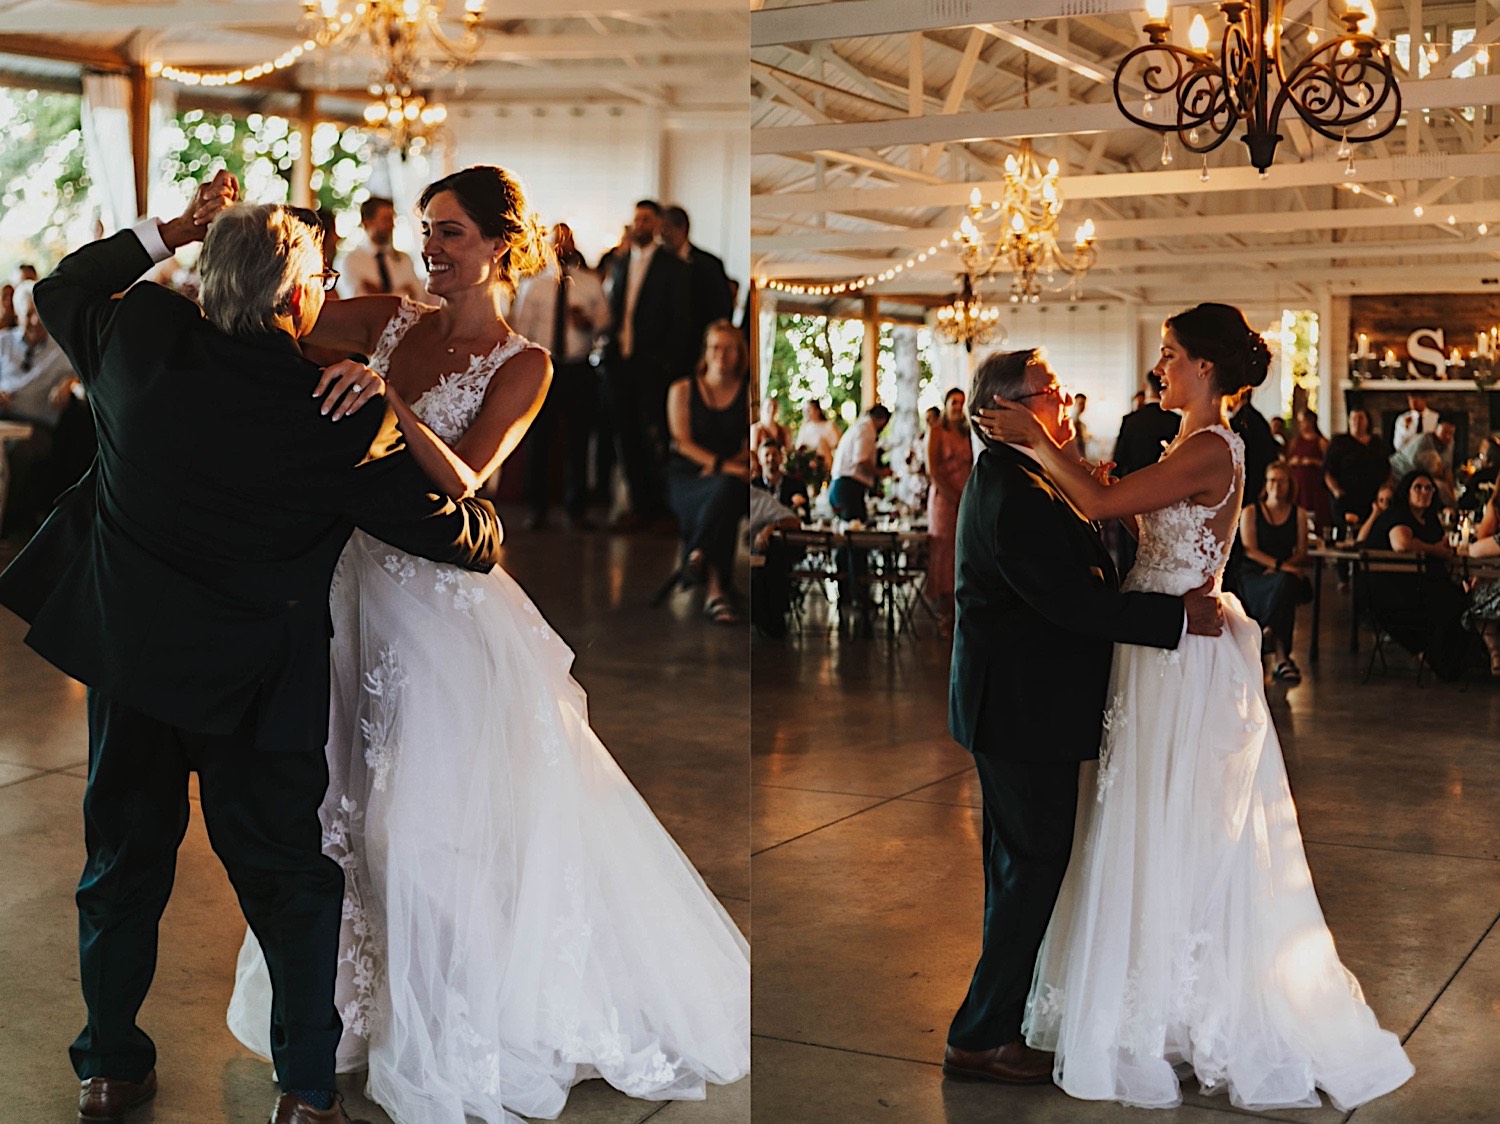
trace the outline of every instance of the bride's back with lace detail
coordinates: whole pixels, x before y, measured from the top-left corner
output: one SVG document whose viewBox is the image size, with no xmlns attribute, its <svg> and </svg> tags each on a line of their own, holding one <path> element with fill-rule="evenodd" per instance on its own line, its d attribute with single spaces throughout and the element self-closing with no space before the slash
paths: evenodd
<svg viewBox="0 0 1500 1124">
<path fill-rule="evenodd" d="M 445 443 L 451 447 L 460 439 L 477 416 L 491 379 L 510 358 L 534 344 L 513 331 L 486 354 L 471 356 L 467 368 L 444 375 L 437 383 L 411 403 L 412 410 Z M 384 377 L 388 376 L 390 358 L 403 337 L 423 316 L 435 310 L 403 298 L 400 308 L 385 327 L 370 357 L 370 367 Z"/>
<path fill-rule="evenodd" d="M 1244 480 L 1244 444 L 1241 438 L 1226 427 L 1215 424 L 1193 433 L 1214 433 L 1226 442 L 1233 460 L 1233 474 L 1226 495 L 1214 506 L 1199 505 L 1186 499 L 1139 516 L 1140 539 L 1136 562 L 1125 580 L 1124 589 L 1160 592 L 1180 596 L 1212 579 L 1219 585 L 1237 523 Z"/>
</svg>

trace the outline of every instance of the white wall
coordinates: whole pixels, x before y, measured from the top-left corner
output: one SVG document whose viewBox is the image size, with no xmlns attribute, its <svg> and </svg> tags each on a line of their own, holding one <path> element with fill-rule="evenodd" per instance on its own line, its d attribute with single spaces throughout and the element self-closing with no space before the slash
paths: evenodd
<svg viewBox="0 0 1500 1124">
<path fill-rule="evenodd" d="M 1061 384 L 1072 392 L 1083 392 L 1089 397 L 1083 421 L 1090 436 L 1090 455 L 1098 459 L 1110 455 L 1122 416 L 1129 411 L 1133 395 L 1146 369 L 1139 366 L 1136 341 L 1137 329 L 1134 310 L 1121 304 L 1080 303 L 1076 304 L 1048 303 L 1004 307 L 1000 320 L 1009 337 L 998 349 L 1007 351 L 1042 346 Z"/>
<path fill-rule="evenodd" d="M 680 203 L 691 215 L 693 241 L 724 258 L 730 274 L 744 280 L 748 272 L 749 193 L 747 116 L 669 110 L 592 107 L 552 108 L 510 108 L 481 106 L 457 107 L 448 121 L 456 140 L 445 163 L 451 169 L 482 163 L 502 165 L 520 176 L 531 204 L 545 222 L 566 221 L 573 227 L 581 250 L 591 263 L 618 240 L 622 226 L 630 221 L 636 199 L 651 197 L 665 203 Z"/>
</svg>

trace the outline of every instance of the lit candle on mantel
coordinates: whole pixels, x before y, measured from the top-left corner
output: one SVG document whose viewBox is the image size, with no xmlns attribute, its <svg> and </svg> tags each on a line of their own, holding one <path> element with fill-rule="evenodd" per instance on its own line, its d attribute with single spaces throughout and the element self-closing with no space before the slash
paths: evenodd
<svg viewBox="0 0 1500 1124">
<path fill-rule="evenodd" d="M 1476 335 L 1476 356 L 1482 358 L 1489 358 L 1489 334 L 1482 332 Z"/>
<path fill-rule="evenodd" d="M 1465 364 L 1460 348 L 1453 347 L 1449 361 L 1449 367 L 1464 368 Z"/>
<path fill-rule="evenodd" d="M 1369 335 L 1364 332 L 1357 333 L 1358 347 L 1354 357 L 1362 359 L 1375 358 L 1369 347 Z"/>
<path fill-rule="evenodd" d="M 1397 366 L 1397 362 L 1395 353 L 1393 349 L 1387 348 L 1381 365 L 1387 367 L 1393 367 Z"/>
</svg>

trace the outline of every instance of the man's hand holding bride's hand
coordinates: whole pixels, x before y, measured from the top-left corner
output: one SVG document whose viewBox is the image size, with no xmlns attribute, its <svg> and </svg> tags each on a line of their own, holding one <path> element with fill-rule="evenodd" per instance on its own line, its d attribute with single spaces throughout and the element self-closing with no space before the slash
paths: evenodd
<svg viewBox="0 0 1500 1124">
<path fill-rule="evenodd" d="M 367 366 L 351 359 L 344 359 L 325 368 L 312 397 L 325 396 L 320 412 L 335 421 L 356 411 L 369 401 L 386 393 L 386 384 L 383 377 Z"/>
<path fill-rule="evenodd" d="M 1222 633 L 1224 625 L 1224 613 L 1222 603 L 1214 588 L 1214 580 L 1210 579 L 1202 585 L 1188 592 L 1183 598 L 1187 621 L 1187 630 L 1191 635 L 1217 636 Z"/>
<path fill-rule="evenodd" d="M 174 250 L 202 239 L 206 234 L 209 224 L 225 209 L 238 199 L 240 187 L 238 179 L 224 168 L 198 187 L 183 214 L 169 221 L 160 224 L 160 233 L 168 249 Z"/>
<path fill-rule="evenodd" d="M 991 441 L 1021 445 L 1034 448 L 1049 439 L 1035 414 L 1021 404 L 996 398 L 993 405 L 978 409 L 972 416 L 973 423 Z"/>
</svg>

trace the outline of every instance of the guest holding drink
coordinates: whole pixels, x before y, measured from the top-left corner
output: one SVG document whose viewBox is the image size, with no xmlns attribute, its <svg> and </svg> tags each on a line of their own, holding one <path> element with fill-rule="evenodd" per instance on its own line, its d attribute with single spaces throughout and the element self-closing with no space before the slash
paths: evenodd
<svg viewBox="0 0 1500 1124">
<path fill-rule="evenodd" d="M 1296 607 L 1311 599 L 1311 587 L 1303 571 L 1307 560 L 1307 511 L 1293 503 L 1294 483 L 1290 467 L 1278 460 L 1268 467 L 1259 500 L 1241 511 L 1240 536 L 1244 555 L 1240 572 L 1241 597 L 1247 614 L 1262 627 L 1264 637 L 1274 650 L 1273 679 L 1293 685 L 1301 682 L 1301 672 L 1291 655 Z"/>
</svg>

